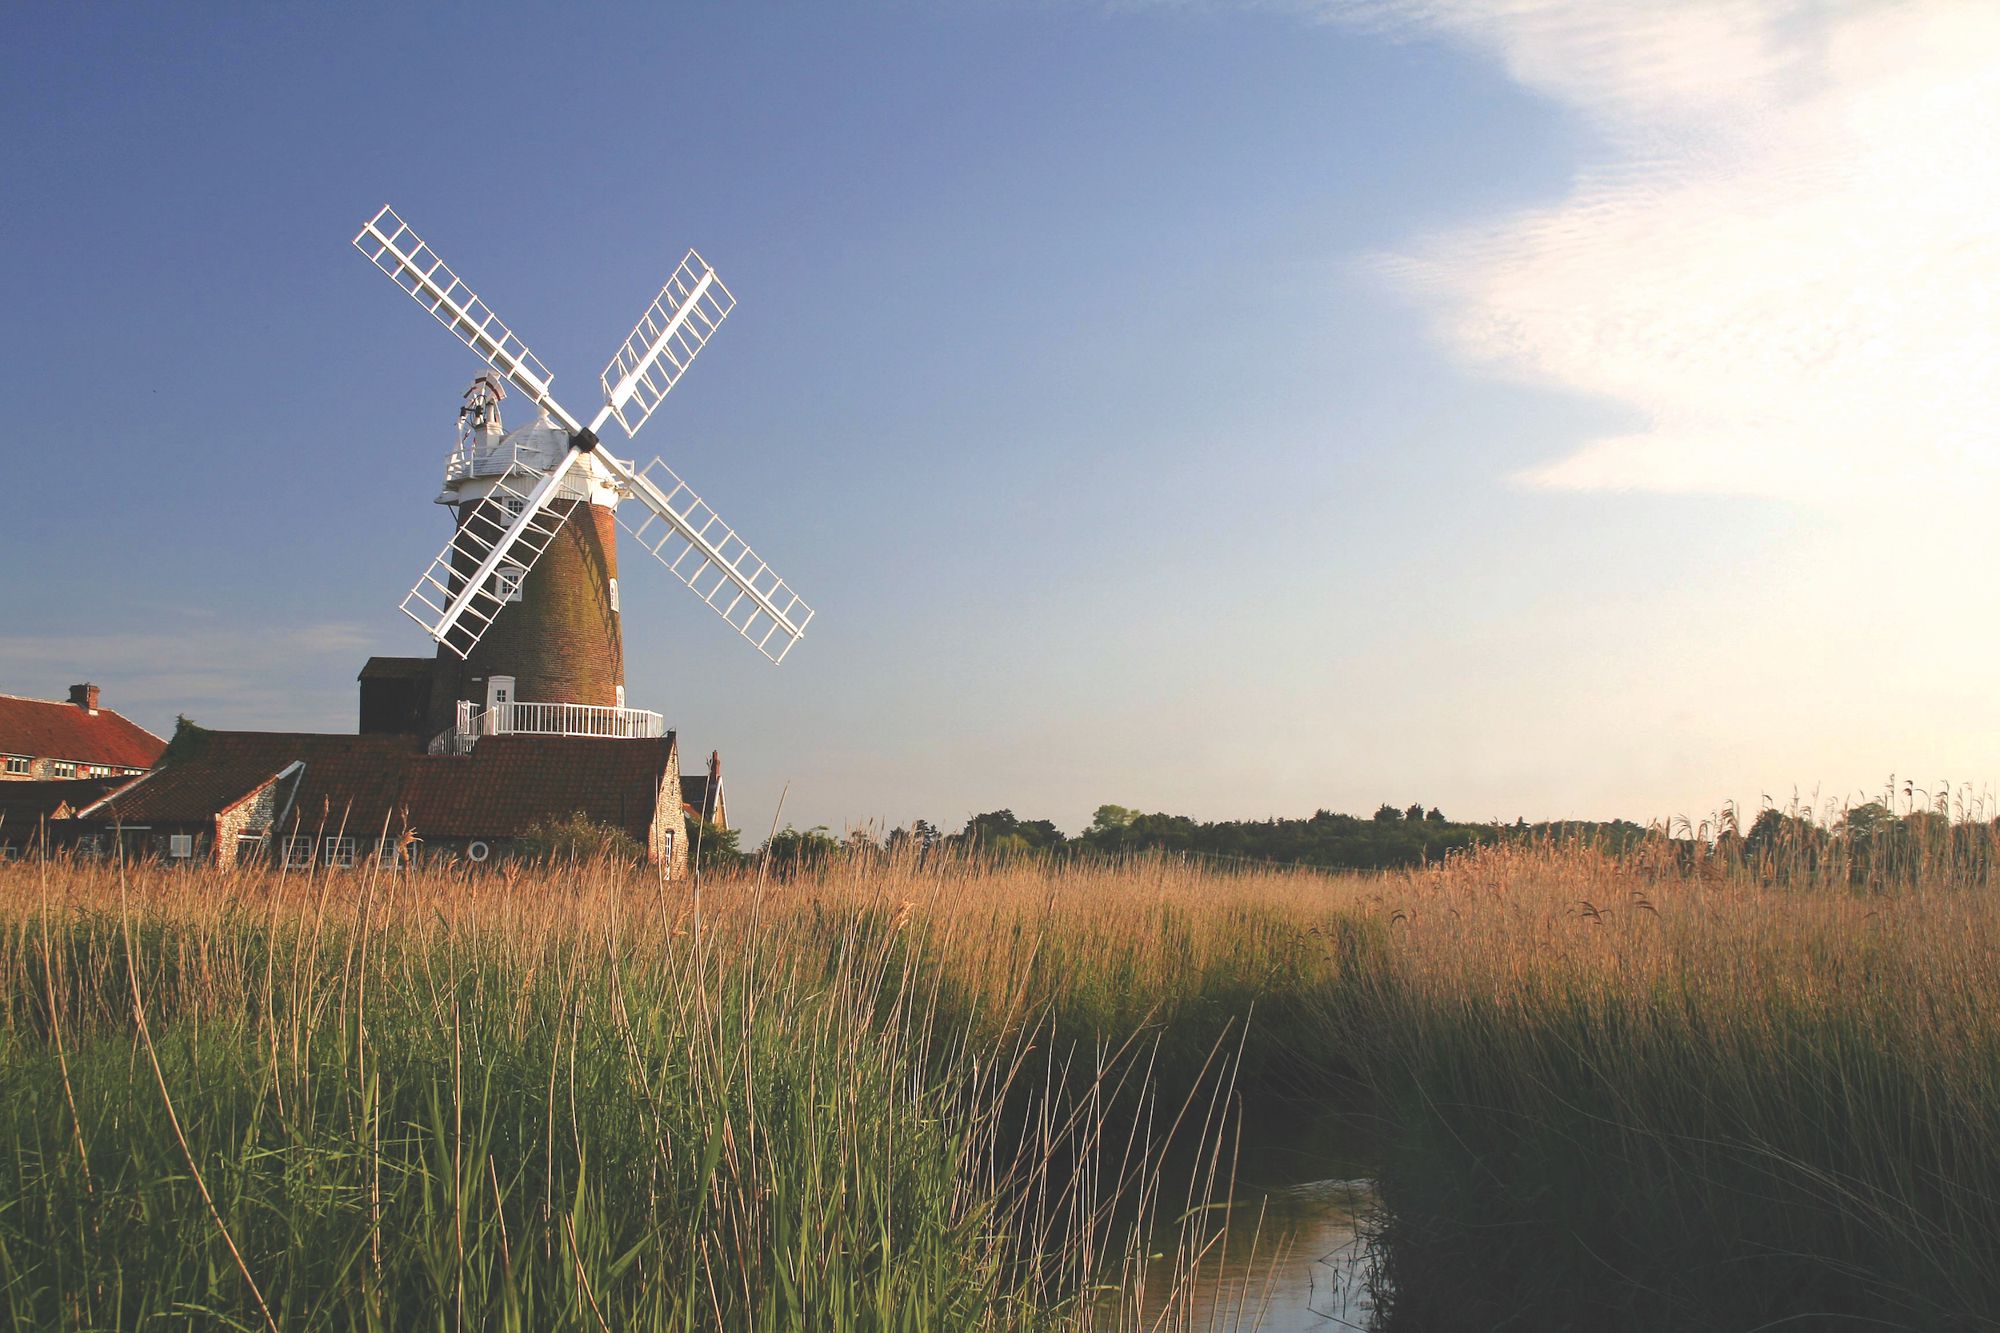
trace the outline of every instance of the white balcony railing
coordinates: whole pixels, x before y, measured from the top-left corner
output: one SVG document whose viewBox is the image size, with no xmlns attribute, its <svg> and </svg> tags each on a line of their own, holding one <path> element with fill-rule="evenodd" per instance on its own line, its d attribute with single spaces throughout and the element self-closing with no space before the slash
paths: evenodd
<svg viewBox="0 0 2000 1333">
<path fill-rule="evenodd" d="M 458 753 L 469 749 L 479 737 L 513 734 L 630 739 L 663 737 L 666 733 L 663 716 L 657 712 L 627 708 L 539 702 L 512 702 L 481 709 L 468 700 L 459 702 L 450 749 Z"/>
</svg>

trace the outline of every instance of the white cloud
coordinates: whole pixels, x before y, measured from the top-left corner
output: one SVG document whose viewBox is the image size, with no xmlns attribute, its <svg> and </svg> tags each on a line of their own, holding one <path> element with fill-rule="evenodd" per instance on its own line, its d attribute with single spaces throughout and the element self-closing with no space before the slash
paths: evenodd
<svg viewBox="0 0 2000 1333">
<path fill-rule="evenodd" d="M 1439 36 L 1494 54 L 1521 83 L 1574 109 L 1604 136 L 1605 155 L 1558 204 L 1416 241 L 1378 263 L 1433 309 L 1441 337 L 1468 360 L 1512 378 L 1624 404 L 1641 425 L 1526 472 L 1534 486 L 1764 494 L 1831 501 L 1995 489 L 2000 377 L 2000 6 L 1984 3 L 1846 7 L 1737 0 L 1661 5 L 1578 0 L 1412 0 L 1321 10 L 1338 18 Z"/>
<path fill-rule="evenodd" d="M 352 713 L 353 678 L 372 641 L 357 625 L 326 623 L 244 630 L 204 621 L 172 632 L 0 635 L 0 677 L 8 691 L 32 697 L 61 698 L 70 683 L 91 679 L 104 687 L 104 704 L 154 729 L 170 725 L 176 712 L 184 712 L 211 726 L 322 730 L 330 719 Z"/>
</svg>

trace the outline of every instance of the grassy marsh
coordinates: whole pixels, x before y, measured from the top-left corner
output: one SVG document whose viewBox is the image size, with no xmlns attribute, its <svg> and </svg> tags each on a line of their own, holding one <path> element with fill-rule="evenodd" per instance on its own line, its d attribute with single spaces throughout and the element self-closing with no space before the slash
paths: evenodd
<svg viewBox="0 0 2000 1333">
<path fill-rule="evenodd" d="M 0 1317 L 14 1326 L 133 1327 L 194 1319 L 298 1327 L 867 1328 L 1116 1326 L 1193 1307 L 1175 1297 L 1219 1244 L 1226 1211 L 1197 1211 L 1177 1264 L 1147 1264 L 1133 1239 L 1221 1194 L 1236 1153 L 1235 1116 L 1271 1125 L 1302 1105 L 1340 1104 L 1365 1121 L 1379 1184 L 1380 1293 L 1390 1328 L 1987 1327 L 2000 1321 L 2000 906 L 1957 860 L 1920 865 L 1881 889 L 1655 846 L 1621 858 L 1545 843 L 1494 847 L 1420 871 L 1368 876 L 1273 872 L 1218 875 L 1163 859 L 1104 865 L 864 859 L 786 882 L 715 878 L 697 894 L 608 866 L 458 878 L 444 871 L 312 878 L 28 864 L 0 868 L 0 1070 L 8 1091 L 0 1209 Z"/>
</svg>

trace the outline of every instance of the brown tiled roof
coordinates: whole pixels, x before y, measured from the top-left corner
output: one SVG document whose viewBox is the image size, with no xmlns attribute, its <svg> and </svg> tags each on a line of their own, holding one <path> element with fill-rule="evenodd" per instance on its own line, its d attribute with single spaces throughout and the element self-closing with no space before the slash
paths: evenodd
<svg viewBox="0 0 2000 1333">
<path fill-rule="evenodd" d="M 675 750 L 675 738 L 616 740 L 509 735 L 481 738 L 468 756 L 431 756 L 419 738 L 398 735 L 205 732 L 192 753 L 162 768 L 92 811 L 89 818 L 136 824 L 202 822 L 251 795 L 296 761 L 304 761 L 285 828 L 372 837 L 408 826 L 421 837 L 516 837 L 538 821 L 557 820 L 579 812 L 645 840 Z"/>
<path fill-rule="evenodd" d="M 138 780 L 131 777 L 115 778 L 0 782 L 0 838 L 24 825 L 33 826 L 42 820 L 66 817 L 103 798 L 107 793 Z"/>
<path fill-rule="evenodd" d="M 92 819 L 115 820 L 128 824 L 201 822 L 247 798 L 295 762 L 305 761 L 294 793 L 288 792 L 299 827 L 376 832 L 392 811 L 407 763 L 420 752 L 420 741 L 408 736 L 213 731 L 201 733 L 192 750 L 89 813 Z"/>
<path fill-rule="evenodd" d="M 420 679 L 429 677 L 436 665 L 435 658 L 372 656 L 367 660 L 356 680 L 389 679 Z"/>
<path fill-rule="evenodd" d="M 562 819 L 579 811 L 598 823 L 619 827 L 644 844 L 668 774 L 677 741 L 672 733 L 663 738 L 614 740 L 507 735 L 484 738 L 466 756 L 425 756 L 412 763 L 406 795 L 409 826 L 421 837 L 519 836 L 535 823 Z"/>
<path fill-rule="evenodd" d="M 165 749 L 165 742 L 112 710 L 100 708 L 94 713 L 70 703 L 0 695 L 0 753 L 146 769 L 155 763 Z"/>
</svg>

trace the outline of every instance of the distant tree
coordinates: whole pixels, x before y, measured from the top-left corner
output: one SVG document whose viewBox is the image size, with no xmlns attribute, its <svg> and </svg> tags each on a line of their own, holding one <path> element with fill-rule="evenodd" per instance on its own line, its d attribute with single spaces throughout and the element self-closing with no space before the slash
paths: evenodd
<svg viewBox="0 0 2000 1333">
<path fill-rule="evenodd" d="M 174 763 L 193 758 L 206 747 L 208 732 L 185 714 L 177 715 L 175 728 L 162 758 L 162 763 Z"/>
<path fill-rule="evenodd" d="M 761 856 L 771 872 L 782 877 L 820 868 L 840 851 L 841 845 L 828 832 L 825 826 L 817 826 L 803 832 L 788 825 L 785 829 L 771 836 L 762 849 Z"/>
<path fill-rule="evenodd" d="M 954 841 L 960 846 L 1005 855 L 1061 849 L 1068 840 L 1049 820 L 1022 821 L 1009 808 L 972 816 Z"/>
<path fill-rule="evenodd" d="M 908 827 L 899 827 L 891 831 L 885 840 L 885 847 L 892 852 L 914 852 L 920 855 L 930 852 L 941 841 L 942 835 L 936 826 L 921 818 Z"/>
<path fill-rule="evenodd" d="M 1438 807 L 1433 806 L 1428 811 L 1424 817 L 1429 822 L 1442 823 L 1447 822 L 1445 816 Z"/>
<path fill-rule="evenodd" d="M 739 847 L 740 834 L 738 830 L 720 826 L 711 822 L 697 820 L 692 822 L 687 832 L 690 853 L 696 869 L 703 872 L 738 868 L 748 859 Z"/>
<path fill-rule="evenodd" d="M 1392 805 L 1386 802 L 1379 806 L 1373 816 L 1374 821 L 1382 823 L 1400 822 L 1404 813 Z"/>
<path fill-rule="evenodd" d="M 1105 831 L 1128 828 L 1139 816 L 1138 811 L 1114 804 L 1106 804 L 1098 807 L 1094 813 L 1090 831 Z"/>
<path fill-rule="evenodd" d="M 1404 817 L 1409 823 L 1421 822 L 1425 816 L 1425 807 L 1420 803 L 1414 803 L 1405 810 Z"/>
</svg>

